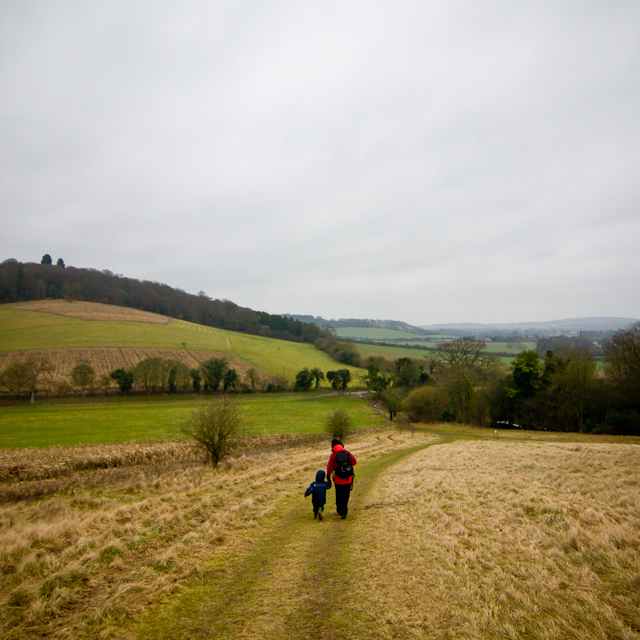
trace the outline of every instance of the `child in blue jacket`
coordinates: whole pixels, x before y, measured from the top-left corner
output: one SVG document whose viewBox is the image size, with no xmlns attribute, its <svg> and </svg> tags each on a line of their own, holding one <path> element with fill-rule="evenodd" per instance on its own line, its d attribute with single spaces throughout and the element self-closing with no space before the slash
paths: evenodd
<svg viewBox="0 0 640 640">
<path fill-rule="evenodd" d="M 316 480 L 309 486 L 305 492 L 305 497 L 311 495 L 313 508 L 314 517 L 322 521 L 322 513 L 326 500 L 326 491 L 331 488 L 332 484 L 330 479 L 325 480 L 325 472 L 322 470 L 318 470 L 316 474 Z"/>
</svg>

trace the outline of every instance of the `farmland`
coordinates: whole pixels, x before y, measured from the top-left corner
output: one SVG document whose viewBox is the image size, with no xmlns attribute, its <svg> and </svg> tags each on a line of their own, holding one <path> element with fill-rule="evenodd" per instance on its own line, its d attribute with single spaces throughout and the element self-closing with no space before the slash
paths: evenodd
<svg viewBox="0 0 640 640">
<path fill-rule="evenodd" d="M 640 526 L 639 439 L 528 432 L 501 432 L 497 439 L 487 430 L 433 426 L 421 432 L 375 431 L 359 435 L 347 443 L 359 460 L 348 520 L 340 520 L 329 506 L 324 522 L 314 521 L 302 492 L 327 460 L 328 445 L 242 450 L 216 471 L 189 459 L 187 450 L 131 452 L 118 467 L 69 471 L 60 479 L 7 481 L 0 486 L 5 499 L 0 512 L 0 625 L 7 640 L 30 638 L 262 638 L 267 639 L 348 637 L 358 640 L 399 638 L 574 638 L 640 638 L 639 563 Z M 50 469 L 63 449 L 42 449 Z M 336 608 L 336 592 L 351 594 Z M 46 498 L 28 498 L 38 488 Z"/>
<path fill-rule="evenodd" d="M 422 344 L 433 345 L 442 340 L 451 339 L 450 337 L 439 335 L 430 336 L 425 334 L 418 334 L 407 331 L 389 328 L 375 327 L 336 327 L 336 335 L 341 338 L 347 338 L 359 340 L 383 341 L 387 340 L 391 341 L 406 340 L 407 342 L 418 341 Z"/>
<path fill-rule="evenodd" d="M 435 356 L 434 351 L 404 346 L 392 346 L 358 343 L 357 347 L 362 356 L 363 360 L 369 357 L 375 357 L 380 356 L 390 360 L 394 360 L 401 357 L 405 357 L 429 360 Z M 508 365 L 518 353 L 524 350 L 534 348 L 536 344 L 527 342 L 528 343 L 487 343 L 487 353 L 508 353 L 508 356 L 498 356 L 503 364 Z M 433 349 L 437 347 L 437 342 L 430 345 L 425 345 Z"/>
<path fill-rule="evenodd" d="M 125 363 L 133 348 L 135 361 L 154 354 L 159 350 L 169 351 L 184 360 L 200 362 L 207 357 L 223 355 L 237 360 L 232 364 L 241 372 L 253 367 L 258 368 L 270 376 L 293 380 L 297 372 L 305 367 L 317 367 L 324 371 L 337 368 L 337 363 L 311 345 L 273 339 L 208 327 L 152 314 L 92 303 L 57 301 L 42 301 L 38 303 L 5 304 L 0 306 L 0 366 L 14 358 L 23 358 L 28 350 L 55 350 L 55 358 L 64 360 L 59 366 L 60 376 L 66 375 L 80 359 L 88 359 L 98 372 L 112 370 L 114 363 Z M 59 350 L 64 350 L 66 355 L 61 357 Z M 353 374 L 358 370 L 347 366 Z"/>
</svg>

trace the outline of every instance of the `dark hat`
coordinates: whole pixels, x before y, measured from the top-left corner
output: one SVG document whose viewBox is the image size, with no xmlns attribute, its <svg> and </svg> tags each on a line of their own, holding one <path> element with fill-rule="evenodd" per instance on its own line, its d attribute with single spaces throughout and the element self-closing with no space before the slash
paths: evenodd
<svg viewBox="0 0 640 640">
<path fill-rule="evenodd" d="M 342 445 L 342 442 L 338 439 L 333 438 L 331 444 L 331 448 L 332 448 L 336 445 Z"/>
</svg>

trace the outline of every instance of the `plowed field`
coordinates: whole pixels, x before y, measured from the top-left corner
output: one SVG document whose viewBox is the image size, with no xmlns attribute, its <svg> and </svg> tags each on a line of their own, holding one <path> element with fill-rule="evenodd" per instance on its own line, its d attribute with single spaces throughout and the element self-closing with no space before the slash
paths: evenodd
<svg viewBox="0 0 640 640">
<path fill-rule="evenodd" d="M 64 382 L 69 382 L 72 369 L 81 362 L 90 363 L 98 377 L 121 367 L 130 369 L 143 359 L 150 357 L 175 360 L 183 363 L 190 368 L 198 367 L 203 361 L 216 357 L 226 357 L 230 367 L 236 370 L 241 380 L 245 379 L 245 374 L 252 367 L 258 372 L 260 382 L 275 380 L 273 376 L 261 370 L 239 357 L 229 353 L 183 349 L 165 349 L 101 347 L 87 348 L 47 349 L 0 352 L 0 370 L 15 362 L 21 362 L 30 357 L 45 356 L 54 368 L 49 380 L 53 388 Z"/>
</svg>

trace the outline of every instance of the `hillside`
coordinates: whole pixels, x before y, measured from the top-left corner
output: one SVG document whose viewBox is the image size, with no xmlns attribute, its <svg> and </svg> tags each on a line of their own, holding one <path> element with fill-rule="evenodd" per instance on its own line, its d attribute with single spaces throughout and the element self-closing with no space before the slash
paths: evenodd
<svg viewBox="0 0 640 640">
<path fill-rule="evenodd" d="M 306 315 L 291 315 L 292 319 L 305 323 L 312 323 L 320 327 L 331 327 L 335 329 L 338 336 L 358 338 L 369 333 L 375 339 L 384 339 L 377 336 L 404 337 L 427 337 L 431 334 L 424 329 L 401 321 L 389 320 L 357 319 L 350 319 L 328 320 L 323 318 Z"/>
<path fill-rule="evenodd" d="M 150 312 L 203 325 L 251 334 L 312 344 L 325 333 L 315 325 L 295 320 L 289 317 L 262 312 L 239 306 L 228 300 L 211 299 L 203 291 L 196 295 L 157 282 L 141 281 L 108 271 L 47 264 L 22 263 L 10 258 L 0 264 L 0 303 L 57 299 L 102 303 Z"/>
<path fill-rule="evenodd" d="M 171 357 L 191 366 L 206 359 L 222 355 L 228 358 L 231 367 L 242 375 L 251 368 L 257 369 L 262 381 L 281 377 L 291 382 L 300 369 L 317 367 L 324 371 L 343 367 L 311 345 L 234 332 L 116 306 L 85 302 L 68 302 L 63 299 L 0 305 L 0 367 L 26 356 L 26 352 L 46 352 L 56 368 L 55 377 L 60 380 L 67 376 L 75 364 L 84 361 L 90 362 L 98 374 L 111 371 L 120 366 L 128 367 L 149 356 Z"/>
</svg>

